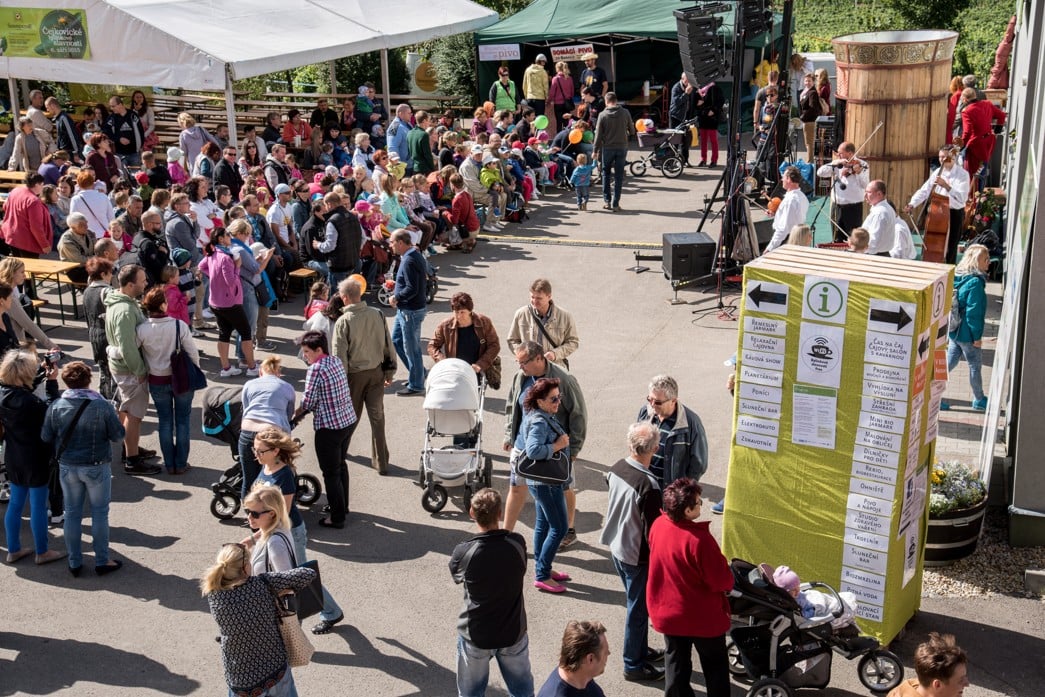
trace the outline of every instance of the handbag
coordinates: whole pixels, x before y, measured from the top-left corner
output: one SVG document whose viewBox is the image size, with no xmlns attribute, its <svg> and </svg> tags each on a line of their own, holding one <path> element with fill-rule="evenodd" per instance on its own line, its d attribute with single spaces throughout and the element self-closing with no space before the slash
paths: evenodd
<svg viewBox="0 0 1045 697">
<path fill-rule="evenodd" d="M 259 307 L 267 307 L 271 304 L 272 300 L 271 294 L 269 292 L 268 287 L 263 280 L 254 286 L 254 290 Z"/>
<path fill-rule="evenodd" d="M 496 390 L 500 388 L 502 379 L 502 363 L 499 355 L 496 356 L 491 365 L 485 372 L 486 380 L 490 387 Z"/>
<path fill-rule="evenodd" d="M 195 365 L 189 356 L 182 348 L 180 340 L 180 320 L 176 320 L 176 342 L 175 349 L 170 356 L 171 372 L 171 384 L 173 394 L 177 396 L 196 390 L 207 388 L 206 377 L 199 367 Z"/>
<path fill-rule="evenodd" d="M 523 452 L 516 465 L 516 471 L 519 476 L 544 484 L 557 485 L 565 484 L 572 476 L 572 463 L 565 451 L 557 451 L 549 459 L 537 460 L 529 457 Z M 555 420 L 542 416 L 552 427 L 555 432 L 560 435 L 565 433 Z"/>
<path fill-rule="evenodd" d="M 304 588 L 278 595 L 281 612 L 287 614 L 294 613 L 301 620 L 315 615 L 322 611 L 324 603 L 322 582 L 318 562 L 315 560 L 307 561 L 299 565 L 291 543 L 283 533 L 276 533 L 284 542 L 295 568 L 309 568 L 316 572 L 314 579 Z M 265 566 L 267 572 L 272 570 L 266 553 Z"/>
<path fill-rule="evenodd" d="M 60 463 L 60 457 L 68 445 L 69 440 L 90 400 L 84 399 L 74 416 L 69 426 L 66 430 L 58 447 L 52 456 L 49 462 L 52 476 L 58 471 Z"/>
<path fill-rule="evenodd" d="M 307 666 L 316 650 L 304 633 L 299 620 L 295 613 L 291 612 L 287 614 L 278 596 L 273 593 L 276 606 L 280 633 L 286 651 L 288 664 L 293 668 Z"/>
</svg>

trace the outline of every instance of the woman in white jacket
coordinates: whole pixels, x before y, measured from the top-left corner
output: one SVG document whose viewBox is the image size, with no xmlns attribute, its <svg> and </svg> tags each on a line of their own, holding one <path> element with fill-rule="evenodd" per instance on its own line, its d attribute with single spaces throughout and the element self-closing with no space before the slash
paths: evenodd
<svg viewBox="0 0 1045 697">
<path fill-rule="evenodd" d="M 199 354 L 191 334 L 191 329 L 183 321 L 166 316 L 167 304 L 164 288 L 158 285 L 147 292 L 142 302 L 148 319 L 137 327 L 137 335 L 148 370 L 149 390 L 157 412 L 160 446 L 166 470 L 169 474 L 184 474 L 189 467 L 188 460 L 190 441 L 190 421 L 194 390 L 180 395 L 174 395 L 171 380 L 172 367 L 170 359 L 178 344 L 194 364 L 199 368 Z"/>
</svg>

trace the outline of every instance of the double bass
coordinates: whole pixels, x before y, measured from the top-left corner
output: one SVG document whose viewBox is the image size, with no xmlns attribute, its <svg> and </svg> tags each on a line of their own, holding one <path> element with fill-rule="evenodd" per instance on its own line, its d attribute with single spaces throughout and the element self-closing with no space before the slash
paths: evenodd
<svg viewBox="0 0 1045 697">
<path fill-rule="evenodd" d="M 944 263 L 946 258 L 948 235 L 950 224 L 950 196 L 933 192 L 930 196 L 924 222 L 922 261 Z"/>
</svg>

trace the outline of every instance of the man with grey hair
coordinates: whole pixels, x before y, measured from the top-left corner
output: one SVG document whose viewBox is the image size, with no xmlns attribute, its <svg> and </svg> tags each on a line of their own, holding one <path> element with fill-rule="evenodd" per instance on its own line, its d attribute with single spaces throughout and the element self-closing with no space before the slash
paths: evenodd
<svg viewBox="0 0 1045 697">
<path fill-rule="evenodd" d="M 407 140 L 408 133 L 412 129 L 411 122 L 412 109 L 410 105 L 403 103 L 396 108 L 396 115 L 386 130 L 388 153 L 396 152 L 401 162 L 406 163 L 409 168 L 411 162 Z"/>
<path fill-rule="evenodd" d="M 338 285 L 337 292 L 345 304 L 335 325 L 332 334 L 331 354 L 341 360 L 346 372 L 350 396 L 357 419 L 349 428 L 349 442 L 360 421 L 364 403 L 370 420 L 372 449 L 372 467 L 381 475 L 387 474 L 389 457 L 385 431 L 385 420 L 383 407 L 384 389 L 390 385 L 397 368 L 396 354 L 383 313 L 362 301 L 362 285 L 356 280 L 348 277 Z"/>
<path fill-rule="evenodd" d="M 650 470 L 650 465 L 659 448 L 660 430 L 649 421 L 640 421 L 629 426 L 627 438 L 630 455 L 613 465 L 606 475 L 609 492 L 607 511 L 600 541 L 610 548 L 615 569 L 623 582 L 626 594 L 626 621 L 623 644 L 624 676 L 626 681 L 651 681 L 664 679 L 664 670 L 653 665 L 664 657 L 664 651 L 650 651 L 648 644 L 649 617 L 646 602 L 646 588 L 650 553 L 648 539 L 650 528 L 660 513 L 662 502 L 661 488 L 657 478 Z"/>
<path fill-rule="evenodd" d="M 87 217 L 82 214 L 75 212 L 70 214 L 65 218 L 68 229 L 61 237 L 56 246 L 60 261 L 78 263 L 79 267 L 67 270 L 66 274 L 73 283 L 87 284 L 87 273 L 84 265 L 89 257 L 93 255 L 93 245 L 94 239 L 89 230 Z"/>
<path fill-rule="evenodd" d="M 144 208 L 142 199 L 137 195 L 132 195 L 129 199 L 125 212 L 119 216 L 116 220 L 123 225 L 124 231 L 132 239 L 142 230 L 142 216 Z"/>
<path fill-rule="evenodd" d="M 650 470 L 661 482 L 662 488 L 684 476 L 698 481 L 707 469 L 707 438 L 700 418 L 690 409 L 679 402 L 677 381 L 667 375 L 658 375 L 651 379 L 645 404 L 640 408 L 637 420 L 650 422 L 659 429 L 659 448 L 651 460 Z"/>
<path fill-rule="evenodd" d="M 31 91 L 28 96 L 30 103 L 25 115 L 32 121 L 34 128 L 42 130 L 49 136 L 52 134 L 53 124 L 44 110 L 45 102 L 44 94 L 41 90 L 37 89 Z"/>
</svg>

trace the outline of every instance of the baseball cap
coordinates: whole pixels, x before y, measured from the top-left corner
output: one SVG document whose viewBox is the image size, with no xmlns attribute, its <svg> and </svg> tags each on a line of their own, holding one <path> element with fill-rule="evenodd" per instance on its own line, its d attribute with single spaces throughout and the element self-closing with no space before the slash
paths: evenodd
<svg viewBox="0 0 1045 697">
<path fill-rule="evenodd" d="M 539 143 L 538 137 L 535 136 L 528 139 L 527 143 L 530 147 Z"/>
<path fill-rule="evenodd" d="M 472 154 L 479 154 L 483 152 L 483 148 L 480 144 L 476 144 L 472 146 L 471 151 Z"/>
<path fill-rule="evenodd" d="M 492 163 L 497 162 L 497 158 L 491 154 L 488 154 L 483 157 L 482 164 L 485 165 Z"/>
<path fill-rule="evenodd" d="M 280 183 L 275 187 L 274 192 L 276 195 L 285 194 L 291 194 L 292 190 L 289 185 L 284 183 Z"/>
<path fill-rule="evenodd" d="M 538 54 L 535 60 L 537 62 L 547 62 L 547 60 L 546 56 L 542 53 L 543 54 Z"/>
</svg>

